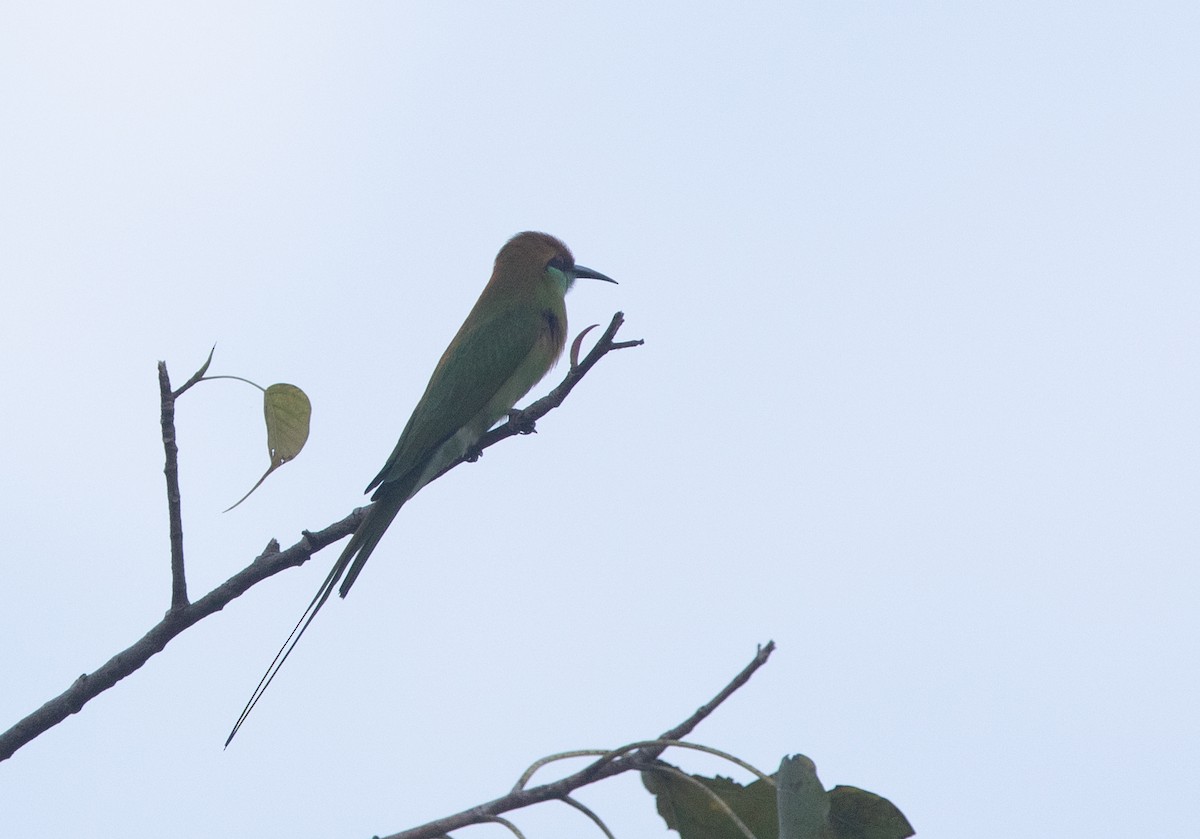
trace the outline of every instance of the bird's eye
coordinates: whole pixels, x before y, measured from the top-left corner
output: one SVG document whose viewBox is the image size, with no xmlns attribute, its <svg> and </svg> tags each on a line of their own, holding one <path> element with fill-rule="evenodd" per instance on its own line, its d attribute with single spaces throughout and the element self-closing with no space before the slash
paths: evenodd
<svg viewBox="0 0 1200 839">
<path fill-rule="evenodd" d="M 569 271 L 572 267 L 566 258 L 560 255 L 550 260 L 547 266 L 549 268 L 554 268 L 565 273 Z"/>
</svg>

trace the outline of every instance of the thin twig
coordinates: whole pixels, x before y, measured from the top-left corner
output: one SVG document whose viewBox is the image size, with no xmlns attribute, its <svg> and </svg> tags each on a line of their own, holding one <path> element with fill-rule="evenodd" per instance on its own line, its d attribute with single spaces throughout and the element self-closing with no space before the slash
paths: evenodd
<svg viewBox="0 0 1200 839">
<path fill-rule="evenodd" d="M 557 761 L 579 757 L 601 757 L 611 755 L 610 750 L 598 749 L 585 749 L 583 750 L 575 750 L 549 755 L 539 759 L 528 767 L 515 784 L 513 791 L 518 791 L 525 788 L 531 778 L 540 768 Z"/>
<path fill-rule="evenodd" d="M 659 739 L 633 742 L 609 751 L 591 750 L 583 750 L 576 752 L 567 752 L 541 759 L 530 767 L 518 782 L 517 789 L 522 788 L 537 770 L 551 762 L 577 756 L 596 754 L 602 754 L 607 761 L 639 749 L 655 748 L 661 751 L 667 748 L 679 748 L 704 752 L 727 760 L 744 769 L 772 787 L 776 786 L 775 779 L 751 764 L 729 753 L 701 744 L 680 740 Z"/>
<path fill-rule="evenodd" d="M 569 796 L 564 796 L 560 800 L 583 813 L 601 830 L 607 839 L 615 839 L 615 836 L 599 816 L 593 811 L 575 799 Z"/>
<path fill-rule="evenodd" d="M 485 819 L 488 821 L 498 823 L 505 827 L 519 839 L 525 839 L 524 834 L 510 821 L 498 816 L 492 816 Z"/>
<path fill-rule="evenodd" d="M 205 362 L 189 379 L 172 394 L 176 400 L 186 391 L 203 379 L 212 361 L 216 345 L 214 344 Z"/>
<path fill-rule="evenodd" d="M 702 706 L 685 721 L 656 738 L 655 745 L 641 746 L 634 744 L 615 751 L 597 761 L 594 766 L 599 767 L 620 757 L 623 753 L 632 748 L 638 748 L 637 758 L 645 763 L 650 763 L 657 759 L 668 746 L 661 741 L 680 741 L 708 716 L 735 691 L 747 682 L 757 669 L 766 663 L 775 648 L 774 641 L 769 641 L 766 645 L 760 646 L 754 659 L 719 693 L 708 703 Z"/>
<path fill-rule="evenodd" d="M 741 767 L 773 787 L 776 783 L 773 778 L 747 762 L 729 753 L 704 745 L 681 740 L 656 739 L 649 741 L 637 741 L 612 750 L 593 749 L 568 751 L 547 756 L 535 761 L 520 777 L 514 787 L 514 791 L 523 789 L 537 771 L 553 762 L 584 756 L 597 756 L 609 760 L 635 750 L 650 747 L 673 747 L 699 751 L 723 758 Z"/>
</svg>

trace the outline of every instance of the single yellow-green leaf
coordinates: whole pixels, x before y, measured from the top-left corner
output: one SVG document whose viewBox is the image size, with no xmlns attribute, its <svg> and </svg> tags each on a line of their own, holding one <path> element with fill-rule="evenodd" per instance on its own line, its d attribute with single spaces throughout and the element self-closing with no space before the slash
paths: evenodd
<svg viewBox="0 0 1200 839">
<path fill-rule="evenodd" d="M 264 392 L 264 414 L 267 431 L 267 444 L 271 460 L 268 469 L 243 497 L 224 512 L 228 512 L 240 504 L 261 485 L 270 474 L 285 463 L 295 458 L 306 443 L 310 431 L 311 404 L 306 394 L 294 385 L 281 383 L 269 386 Z"/>
<path fill-rule="evenodd" d="M 829 791 L 830 805 L 830 820 L 838 839 L 905 839 L 916 834 L 911 825 L 898 808 L 887 799 L 856 787 L 840 785 Z"/>
<path fill-rule="evenodd" d="M 745 835 L 708 794 L 682 778 L 662 772 L 642 771 L 643 784 L 656 798 L 657 809 L 669 829 L 677 830 L 681 839 L 745 839 Z M 720 798 L 758 839 L 777 839 L 775 791 L 769 784 L 759 779 L 746 787 L 728 778 L 691 775 L 693 779 Z"/>
<path fill-rule="evenodd" d="M 267 442 L 272 467 L 276 468 L 297 456 L 305 444 L 309 434 L 311 414 L 311 404 L 306 394 L 299 388 L 290 384 L 273 384 L 264 391 L 264 412 L 268 438 Z"/>
</svg>

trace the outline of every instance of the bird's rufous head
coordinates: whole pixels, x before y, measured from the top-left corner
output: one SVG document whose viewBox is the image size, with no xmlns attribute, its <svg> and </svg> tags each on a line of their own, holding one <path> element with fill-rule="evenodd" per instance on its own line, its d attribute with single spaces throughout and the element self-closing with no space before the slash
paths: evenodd
<svg viewBox="0 0 1200 839">
<path fill-rule="evenodd" d="M 576 278 L 590 278 L 615 283 L 616 281 L 596 271 L 576 264 L 569 248 L 558 238 L 542 232 L 527 231 L 517 234 L 504 245 L 496 257 L 494 276 L 528 276 L 532 273 L 543 276 L 549 276 L 560 282 L 564 295 Z"/>
</svg>

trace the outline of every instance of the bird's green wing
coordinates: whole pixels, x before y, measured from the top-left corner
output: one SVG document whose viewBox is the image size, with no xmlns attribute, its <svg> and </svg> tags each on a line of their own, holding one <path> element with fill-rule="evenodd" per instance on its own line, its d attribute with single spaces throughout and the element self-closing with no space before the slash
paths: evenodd
<svg viewBox="0 0 1200 839">
<path fill-rule="evenodd" d="M 401 479 L 415 469 L 422 469 L 438 448 L 469 422 L 474 420 L 525 361 L 537 342 L 542 325 L 542 316 L 524 307 L 509 307 L 485 321 L 473 323 L 470 316 L 441 359 L 388 461 L 366 490 Z"/>
</svg>

